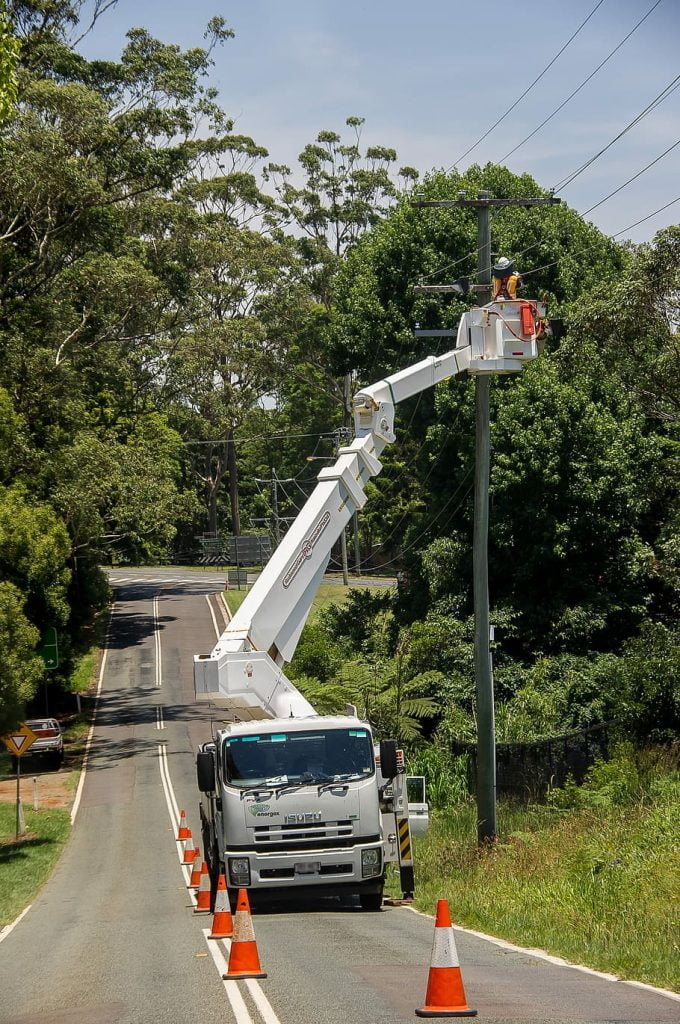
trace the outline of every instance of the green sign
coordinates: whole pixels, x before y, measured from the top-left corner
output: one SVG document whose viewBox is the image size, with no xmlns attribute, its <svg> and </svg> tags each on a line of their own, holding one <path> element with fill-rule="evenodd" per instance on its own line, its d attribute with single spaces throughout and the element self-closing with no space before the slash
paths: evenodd
<svg viewBox="0 0 680 1024">
<path fill-rule="evenodd" d="M 38 649 L 38 653 L 45 663 L 45 668 L 49 670 L 57 669 L 59 662 L 57 632 L 55 627 L 48 627 L 42 644 Z"/>
</svg>

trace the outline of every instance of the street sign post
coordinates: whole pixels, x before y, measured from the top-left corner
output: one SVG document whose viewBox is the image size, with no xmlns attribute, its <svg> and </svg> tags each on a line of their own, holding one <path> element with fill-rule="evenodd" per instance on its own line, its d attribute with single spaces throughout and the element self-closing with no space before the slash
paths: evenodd
<svg viewBox="0 0 680 1024">
<path fill-rule="evenodd" d="M 37 652 L 44 662 L 46 670 L 53 670 L 59 667 L 59 657 L 57 631 L 55 627 L 48 627 L 45 633 L 42 645 L 39 647 Z"/>
<path fill-rule="evenodd" d="M 59 656 L 57 630 L 54 626 L 50 626 L 46 630 L 42 643 L 37 652 L 44 662 L 46 670 L 55 670 L 59 664 Z M 48 684 L 45 676 L 44 685 L 45 707 L 45 715 L 49 717 Z"/>
<path fill-rule="evenodd" d="M 21 832 L 25 831 L 25 823 L 20 794 L 21 757 L 31 746 L 37 738 L 37 734 L 30 729 L 26 723 L 6 736 L 0 737 L 5 745 L 16 758 L 16 776 L 17 780 L 16 799 L 16 840 L 18 841 Z"/>
</svg>

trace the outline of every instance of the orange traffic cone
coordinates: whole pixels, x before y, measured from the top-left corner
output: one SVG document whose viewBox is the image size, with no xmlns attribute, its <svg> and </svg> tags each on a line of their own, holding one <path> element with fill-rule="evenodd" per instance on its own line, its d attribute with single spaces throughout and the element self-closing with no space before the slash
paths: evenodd
<svg viewBox="0 0 680 1024">
<path fill-rule="evenodd" d="M 195 849 L 195 855 L 192 866 L 190 878 L 187 888 L 192 889 L 199 889 L 202 871 L 202 863 L 200 856 L 200 850 L 197 846 Z"/>
<path fill-rule="evenodd" d="M 233 924 L 226 881 L 224 874 L 220 872 L 217 886 L 212 925 L 212 928 L 208 938 L 215 939 L 220 939 L 232 936 L 233 932 Z"/>
<path fill-rule="evenodd" d="M 200 882 L 198 889 L 196 906 L 194 908 L 194 913 L 209 913 L 211 908 L 211 881 L 207 863 L 203 860 L 201 868 Z"/>
<path fill-rule="evenodd" d="M 191 833 L 187 826 L 187 822 L 185 810 L 182 809 L 180 813 L 180 823 L 177 837 L 177 841 L 182 841 L 188 839 Z"/>
<path fill-rule="evenodd" d="M 191 830 L 187 829 L 189 834 L 186 840 L 183 855 L 183 864 L 192 864 L 197 855 L 198 850 L 194 846 Z"/>
<path fill-rule="evenodd" d="M 254 933 L 248 897 L 246 889 L 239 889 L 235 917 L 233 924 L 233 936 L 227 973 L 222 975 L 223 979 L 264 978 L 268 975 L 261 968 Z"/>
<path fill-rule="evenodd" d="M 415 1010 L 415 1014 L 420 1017 L 442 1017 L 477 1016 L 477 1010 L 472 1009 L 467 1005 L 447 900 L 438 900 L 433 944 L 425 1007 Z"/>
</svg>

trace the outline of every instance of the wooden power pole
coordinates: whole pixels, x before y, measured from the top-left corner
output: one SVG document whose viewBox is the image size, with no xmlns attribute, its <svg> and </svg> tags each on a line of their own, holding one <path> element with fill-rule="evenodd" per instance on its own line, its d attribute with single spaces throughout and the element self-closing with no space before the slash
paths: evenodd
<svg viewBox="0 0 680 1024">
<path fill-rule="evenodd" d="M 488 568 L 489 481 L 490 475 L 490 375 L 476 375 L 475 482 L 473 548 L 473 592 L 475 629 L 474 644 L 474 659 L 477 705 L 477 835 L 480 844 L 494 840 L 497 833 L 496 810 L 496 765 L 493 679 L 490 643 Z M 471 207 L 477 209 L 477 284 L 475 288 L 482 305 L 490 301 L 492 272 L 490 214 L 493 207 L 553 205 L 561 203 L 558 198 L 540 197 L 509 199 L 494 199 L 487 191 L 479 191 L 477 198 L 469 198 L 462 192 L 457 200 L 435 201 L 413 201 L 415 207 Z M 457 289 L 453 285 L 418 286 L 420 292 L 451 292 Z"/>
</svg>

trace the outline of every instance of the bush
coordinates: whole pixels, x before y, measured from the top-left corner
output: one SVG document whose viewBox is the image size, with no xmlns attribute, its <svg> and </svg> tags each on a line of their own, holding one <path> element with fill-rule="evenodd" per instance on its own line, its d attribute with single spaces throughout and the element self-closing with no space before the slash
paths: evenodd
<svg viewBox="0 0 680 1024">
<path fill-rule="evenodd" d="M 409 774 L 426 776 L 426 799 L 433 808 L 442 808 L 462 803 L 470 799 L 470 781 L 471 767 L 469 755 L 453 757 L 441 747 L 434 745 L 427 745 L 416 752 L 409 761 L 408 768 Z"/>
</svg>

